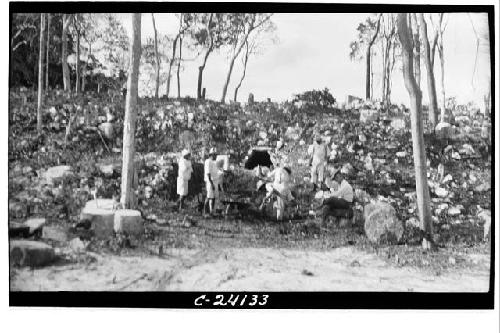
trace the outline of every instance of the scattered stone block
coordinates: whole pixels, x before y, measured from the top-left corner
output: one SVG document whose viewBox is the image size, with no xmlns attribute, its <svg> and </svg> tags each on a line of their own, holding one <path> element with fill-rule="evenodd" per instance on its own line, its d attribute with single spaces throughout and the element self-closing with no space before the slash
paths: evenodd
<svg viewBox="0 0 500 333">
<path fill-rule="evenodd" d="M 23 223 L 11 222 L 9 222 L 8 233 L 8 234 L 10 238 L 23 237 L 29 237 L 30 235 L 30 228 Z"/>
<path fill-rule="evenodd" d="M 398 130 L 400 130 L 406 128 L 406 122 L 404 118 L 398 117 L 394 117 L 396 118 L 392 118 L 390 125 L 393 129 Z"/>
<path fill-rule="evenodd" d="M 360 122 L 364 123 L 369 122 L 375 121 L 378 117 L 378 112 L 377 110 L 367 109 L 361 109 L 360 112 Z"/>
<path fill-rule="evenodd" d="M 46 219 L 44 218 L 33 218 L 29 219 L 23 224 L 29 228 L 29 233 L 32 234 L 38 230 L 40 230 L 46 223 Z"/>
<path fill-rule="evenodd" d="M 56 255 L 54 249 L 49 245 L 42 242 L 25 240 L 11 240 L 10 243 L 10 260 L 13 265 L 17 266 L 26 267 L 37 267 L 46 265 L 52 262 L 56 259 Z"/>
<path fill-rule="evenodd" d="M 82 210 L 80 216 L 80 220 L 88 220 L 90 221 L 96 237 L 101 238 L 106 238 L 113 235 L 114 227 L 115 202 L 111 199 L 98 199 L 87 202 L 86 206 Z"/>
<path fill-rule="evenodd" d="M 144 228 L 140 211 L 128 209 L 121 210 L 116 210 L 114 217 L 114 232 L 122 232 L 128 234 L 138 235 L 144 233 Z"/>
<path fill-rule="evenodd" d="M 60 242 L 67 242 L 69 238 L 69 230 L 67 227 L 59 226 L 44 226 L 42 230 L 42 238 L 45 239 Z"/>
<path fill-rule="evenodd" d="M 364 218 L 365 222 L 364 226 L 365 232 L 369 240 L 375 243 L 380 243 L 384 241 L 391 243 L 396 243 L 401 239 L 404 229 L 402 222 L 397 217 L 395 209 L 389 204 L 381 202 L 368 204 L 364 209 Z"/>
<path fill-rule="evenodd" d="M 103 136 L 109 140 L 112 140 L 114 137 L 114 130 L 113 123 L 108 122 L 104 122 L 98 126 L 99 130 L 102 132 Z"/>
<path fill-rule="evenodd" d="M 436 135 L 441 138 L 451 138 L 455 133 L 455 128 L 450 124 L 445 122 L 441 122 L 436 125 L 435 130 Z"/>
<path fill-rule="evenodd" d="M 491 190 L 491 183 L 489 182 L 485 182 L 481 184 L 477 186 L 476 186 L 474 190 L 477 192 L 483 192 Z"/>
<path fill-rule="evenodd" d="M 59 165 L 61 166 L 58 166 L 52 167 L 47 170 L 44 175 L 45 179 L 48 183 L 53 184 L 57 181 L 60 180 L 65 177 L 73 175 L 72 169 L 71 166 Z"/>
</svg>

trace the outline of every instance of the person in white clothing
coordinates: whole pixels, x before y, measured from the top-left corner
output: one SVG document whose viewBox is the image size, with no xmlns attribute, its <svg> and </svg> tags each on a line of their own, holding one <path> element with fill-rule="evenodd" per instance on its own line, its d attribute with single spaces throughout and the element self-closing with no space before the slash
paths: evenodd
<svg viewBox="0 0 500 333">
<path fill-rule="evenodd" d="M 332 176 L 333 180 L 339 184 L 337 189 L 332 188 L 328 198 L 323 201 L 323 205 L 329 206 L 331 210 L 340 209 L 349 209 L 353 203 L 354 195 L 353 189 L 351 185 L 345 180 L 344 175 L 340 171 L 340 169 L 334 169 Z"/>
<path fill-rule="evenodd" d="M 329 156 L 328 148 L 326 144 L 322 142 L 322 139 L 320 135 L 316 135 L 315 141 L 309 148 L 308 153 L 311 155 L 309 164 L 311 168 L 311 181 L 313 185 L 313 192 L 319 187 L 320 189 L 324 179 L 324 172 L 327 161 L 327 157 Z"/>
<path fill-rule="evenodd" d="M 193 170 L 192 165 L 190 159 L 190 150 L 184 149 L 181 153 L 181 158 L 179 159 L 178 166 L 177 189 L 177 193 L 179 196 L 179 210 L 181 210 L 183 205 L 184 200 L 188 194 L 188 184 L 192 174 Z"/>
<path fill-rule="evenodd" d="M 274 193 L 276 196 L 276 201 L 275 206 L 277 214 L 277 220 L 280 221 L 283 219 L 286 206 L 286 203 L 295 200 L 293 196 L 290 189 L 290 181 L 291 171 L 289 167 L 285 167 L 277 166 L 273 171 L 269 173 L 265 179 L 267 180 L 272 179 L 272 183 L 266 184 L 267 195 L 262 202 L 260 206 L 260 210 L 263 210 L 264 206 Z"/>
<path fill-rule="evenodd" d="M 216 156 L 217 154 L 215 148 L 211 148 L 209 152 L 209 158 L 206 159 L 204 163 L 204 180 L 205 180 L 207 196 L 204 205 L 203 211 L 205 214 L 207 205 L 208 204 L 210 214 L 214 214 L 214 209 L 215 201 L 218 196 L 218 186 L 216 186 L 216 182 L 218 177 L 218 169 L 216 163 Z"/>
</svg>

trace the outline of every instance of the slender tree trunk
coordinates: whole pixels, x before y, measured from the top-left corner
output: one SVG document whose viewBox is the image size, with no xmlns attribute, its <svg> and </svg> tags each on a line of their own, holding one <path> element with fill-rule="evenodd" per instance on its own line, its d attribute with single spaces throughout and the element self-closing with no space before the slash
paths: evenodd
<svg viewBox="0 0 500 333">
<path fill-rule="evenodd" d="M 179 40 L 179 56 L 177 70 L 177 97 L 179 100 L 181 95 L 180 88 L 180 70 L 182 59 L 182 35 Z"/>
<path fill-rule="evenodd" d="M 240 53 L 245 43 L 247 42 L 250 31 L 244 36 L 242 43 L 237 47 L 237 48 L 235 53 L 233 53 L 233 57 L 231 59 L 226 77 L 225 83 L 224 83 L 222 95 L 221 99 L 221 103 L 225 103 L 225 99 L 231 76 L 234 65 L 234 63 L 236 59 Z"/>
<path fill-rule="evenodd" d="M 87 59 L 82 70 L 82 82 L 81 91 L 84 92 L 86 91 L 86 81 L 88 65 L 91 58 L 91 45 L 89 42 L 89 50 L 87 53 Z"/>
<path fill-rule="evenodd" d="M 441 108 L 441 122 L 445 122 L 446 110 L 446 99 L 445 88 L 444 67 L 444 51 L 443 47 L 442 32 L 441 34 L 441 43 L 438 47 L 438 51 L 440 60 L 441 74 L 441 91 L 442 95 Z"/>
<path fill-rule="evenodd" d="M 154 32 L 154 42 L 155 62 L 155 99 L 158 99 L 159 95 L 160 77 L 160 59 L 158 51 L 158 45 L 157 32 L 154 15 L 155 14 L 151 13 L 152 20 Z"/>
<path fill-rule="evenodd" d="M 254 18 L 245 34 L 243 36 L 238 47 L 237 44 L 234 45 L 236 49 L 230 62 L 226 78 L 224 85 L 221 99 L 221 103 L 225 103 L 225 100 L 230 80 L 235 61 L 238 56 L 242 50 L 243 46 L 247 43 L 249 36 L 254 29 L 256 29 L 267 21 L 268 21 L 271 15 L 261 21 L 255 26 L 255 18 Z M 235 42 L 238 43 L 238 41 Z"/>
<path fill-rule="evenodd" d="M 64 91 L 71 91 L 70 74 L 69 68 L 67 62 L 68 52 L 67 47 L 67 33 L 69 22 L 69 18 L 68 14 L 63 14 L 63 18 L 62 41 L 62 49 L 61 53 L 62 61 L 63 83 Z"/>
<path fill-rule="evenodd" d="M 211 31 L 211 25 L 214 13 L 211 13 L 207 25 L 207 33 L 209 41 L 209 46 L 205 53 L 204 59 L 202 64 L 199 68 L 197 87 L 197 99 L 201 99 L 202 97 L 202 90 L 203 72 L 204 70 L 209 56 L 213 50 L 214 46 L 214 44 Z"/>
<path fill-rule="evenodd" d="M 395 54 L 395 49 L 396 49 L 394 44 L 393 42 L 392 49 L 392 55 L 389 69 L 387 87 L 387 100 L 390 106 L 390 104 L 392 104 L 391 100 L 392 86 L 392 75 L 394 68 L 396 59 Z"/>
<path fill-rule="evenodd" d="M 199 65 L 198 81 L 197 86 L 197 98 L 200 99 L 202 98 L 202 88 L 203 76 L 203 72 L 205 68 L 208 58 L 213 49 L 211 47 L 206 51 L 203 63 L 200 67 Z"/>
<path fill-rule="evenodd" d="M 175 57 L 176 51 L 177 42 L 180 36 L 180 33 L 178 33 L 173 42 L 172 58 L 170 60 L 169 64 L 169 68 L 167 78 L 166 96 L 168 100 L 169 97 L 170 88 L 171 78 L 171 73 L 173 65 L 175 61 Z"/>
<path fill-rule="evenodd" d="M 77 94 L 80 93 L 81 89 L 80 74 L 80 32 L 77 28 L 77 36 L 76 55 L 76 92 Z"/>
<path fill-rule="evenodd" d="M 431 57 L 430 55 L 431 63 L 431 67 L 434 68 L 435 60 L 435 52 L 438 45 L 439 35 L 441 28 L 441 24 L 443 17 L 444 13 L 440 13 L 439 16 L 439 21 L 436 29 L 435 30 L 433 39 L 431 47 Z"/>
<path fill-rule="evenodd" d="M 381 95 L 382 105 L 385 105 L 385 93 L 386 75 L 386 69 L 385 71 L 386 65 L 386 55 L 385 48 L 386 48 L 384 40 L 383 39 L 381 44 L 382 50 L 382 88 Z"/>
<path fill-rule="evenodd" d="M 50 57 L 49 59 L 50 43 L 50 28 L 51 18 L 51 14 L 47 14 L 47 31 L 46 50 L 46 60 L 45 79 L 45 88 L 48 92 L 49 86 L 49 63 Z"/>
<path fill-rule="evenodd" d="M 42 131 L 42 110 L 44 95 L 43 83 L 44 79 L 44 66 L 45 44 L 45 39 L 44 41 L 45 33 L 45 26 L 46 14 L 42 13 L 41 15 L 40 30 L 39 53 L 39 59 L 38 82 L 38 86 L 37 121 L 37 130 L 40 135 Z"/>
<path fill-rule="evenodd" d="M 132 25 L 133 33 L 131 42 L 129 72 L 127 86 L 127 93 L 125 109 L 125 114 L 123 136 L 123 157 L 121 189 L 121 203 L 124 208 L 134 208 L 134 173 L 135 137 L 135 133 L 137 110 L 138 86 L 139 67 L 141 54 L 141 14 L 131 14 L 132 18 Z"/>
<path fill-rule="evenodd" d="M 371 79 L 372 72 L 371 65 L 371 49 L 378 35 L 380 29 L 381 13 L 377 21 L 377 24 L 375 32 L 368 45 L 366 53 L 366 83 L 365 87 L 366 91 L 366 100 L 370 100 L 372 96 L 371 91 L 372 84 Z"/>
<path fill-rule="evenodd" d="M 421 83 L 421 76 L 420 53 L 420 47 L 421 43 L 420 41 L 419 26 L 417 18 L 415 13 L 411 13 L 411 19 L 412 25 L 411 25 L 413 32 L 413 40 L 415 53 L 414 56 L 414 69 L 416 82 L 419 87 Z"/>
<path fill-rule="evenodd" d="M 369 45 L 367 49 L 366 56 L 366 84 L 365 86 L 366 90 L 365 94 L 366 96 L 366 100 L 370 100 L 371 98 L 371 93 L 370 89 L 371 85 L 371 46 Z"/>
<path fill-rule="evenodd" d="M 414 60 L 412 46 L 410 42 L 410 33 L 408 29 L 406 13 L 398 13 L 398 34 L 402 46 L 403 66 L 403 73 L 405 86 L 409 94 L 411 102 L 411 128 L 413 147 L 413 154 L 415 169 L 417 204 L 421 226 L 425 233 L 423 245 L 425 247 L 433 242 L 432 237 L 433 229 L 431 216 L 429 191 L 427 181 L 425 146 L 423 135 L 422 108 L 422 96 L 421 91 L 417 84 L 414 76 L 413 65 Z"/>
<path fill-rule="evenodd" d="M 89 54 L 87 64 L 89 64 L 91 59 L 92 59 L 92 45 L 93 44 L 89 43 Z M 89 82 L 93 83 L 93 71 L 91 68 L 89 71 Z"/>
<path fill-rule="evenodd" d="M 436 94 L 435 81 L 434 74 L 431 61 L 431 52 L 429 42 L 427 35 L 427 25 L 422 13 L 419 13 L 418 15 L 420 26 L 421 31 L 420 32 L 422 40 L 424 47 L 425 57 L 425 63 L 427 80 L 427 84 L 429 100 L 429 119 L 434 128 L 437 123 L 437 108 L 438 110 Z"/>
<path fill-rule="evenodd" d="M 224 85 L 221 99 L 221 103 L 225 103 L 225 98 L 227 93 L 228 85 L 229 85 L 230 79 L 232 72 L 234 66 L 235 58 L 233 57 L 230 62 L 229 68 L 227 73 Z"/>
<path fill-rule="evenodd" d="M 384 76 L 385 80 L 384 85 L 384 92 L 383 96 L 384 104 L 386 106 L 390 105 L 389 95 L 390 73 L 390 69 L 391 61 L 390 56 L 391 46 L 392 44 L 390 40 L 387 40 L 386 45 L 385 55 Z"/>
<path fill-rule="evenodd" d="M 241 86 L 244 79 L 246 75 L 246 70 L 249 57 L 249 52 L 250 52 L 248 44 L 246 46 L 246 50 L 244 58 L 243 67 L 243 71 L 242 76 L 239 82 L 234 91 L 234 102 L 237 102 L 237 97 L 238 91 Z"/>
<path fill-rule="evenodd" d="M 370 97 L 373 98 L 373 87 L 374 75 L 372 67 L 372 63 L 370 65 L 370 74 L 371 78 L 370 83 Z M 373 60 L 373 58 L 371 58 L 370 61 L 372 62 Z"/>
</svg>

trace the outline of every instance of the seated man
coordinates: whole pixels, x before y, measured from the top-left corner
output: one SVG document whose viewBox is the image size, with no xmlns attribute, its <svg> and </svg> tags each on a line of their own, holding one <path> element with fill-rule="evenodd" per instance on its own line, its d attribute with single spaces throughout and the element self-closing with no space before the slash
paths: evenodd
<svg viewBox="0 0 500 333">
<path fill-rule="evenodd" d="M 326 217 L 326 215 L 335 215 L 333 216 L 343 215 L 347 212 L 349 216 L 352 212 L 351 207 L 353 202 L 354 196 L 353 188 L 345 179 L 344 175 L 340 171 L 340 169 L 334 169 L 332 177 L 337 184 L 337 186 L 335 186 L 330 189 L 330 193 L 327 194 L 323 200 L 321 205 L 323 208 L 323 217 Z"/>
</svg>

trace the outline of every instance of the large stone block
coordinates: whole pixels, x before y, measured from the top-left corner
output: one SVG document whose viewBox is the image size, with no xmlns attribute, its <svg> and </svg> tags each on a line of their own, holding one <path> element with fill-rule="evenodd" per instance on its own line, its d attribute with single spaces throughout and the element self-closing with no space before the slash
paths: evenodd
<svg viewBox="0 0 500 333">
<path fill-rule="evenodd" d="M 31 218 L 26 221 L 25 221 L 24 225 L 28 227 L 29 229 L 30 234 L 31 234 L 42 228 L 46 223 L 46 219 L 44 218 Z"/>
<path fill-rule="evenodd" d="M 52 167 L 47 170 L 44 175 L 46 181 L 51 184 L 65 177 L 73 175 L 72 169 L 71 166 L 59 165 L 61 166 L 58 166 Z"/>
<path fill-rule="evenodd" d="M 92 200 L 86 203 L 86 206 L 82 210 L 80 216 L 80 221 L 85 220 L 90 221 L 96 237 L 101 238 L 106 238 L 113 235 L 114 231 L 114 226 L 115 204 L 114 200 L 110 199 L 98 199 L 96 200 Z"/>
<path fill-rule="evenodd" d="M 451 124 L 443 122 L 441 122 L 436 125 L 435 130 L 436 136 L 440 137 L 441 138 L 452 138 L 455 134 L 455 129 Z"/>
<path fill-rule="evenodd" d="M 56 255 L 54 249 L 50 246 L 42 242 L 35 241 L 21 240 L 14 240 L 10 242 L 10 260 L 13 265 L 18 266 L 24 266 L 35 267 L 42 266 L 48 264 L 52 262 L 56 259 Z"/>
<path fill-rule="evenodd" d="M 369 240 L 375 243 L 387 242 L 392 243 L 396 243 L 401 239 L 404 230 L 403 223 L 399 220 L 393 207 L 386 203 L 378 202 L 369 204 L 364 209 L 364 226 L 365 232 Z"/>
<path fill-rule="evenodd" d="M 138 235 L 144 233 L 144 228 L 142 218 L 140 211 L 128 209 L 124 209 L 115 211 L 114 220 L 114 232 L 122 232 L 128 234 Z"/>
<path fill-rule="evenodd" d="M 42 238 L 45 239 L 60 242 L 67 242 L 69 239 L 69 228 L 62 226 L 44 226 L 42 230 Z"/>
<path fill-rule="evenodd" d="M 367 109 L 361 109 L 360 112 L 360 122 L 371 122 L 377 120 L 378 116 L 378 112 L 377 110 Z"/>
<path fill-rule="evenodd" d="M 102 132 L 103 136 L 110 140 L 112 140 L 114 137 L 114 130 L 113 123 L 107 122 L 100 124 L 98 128 Z"/>
</svg>

